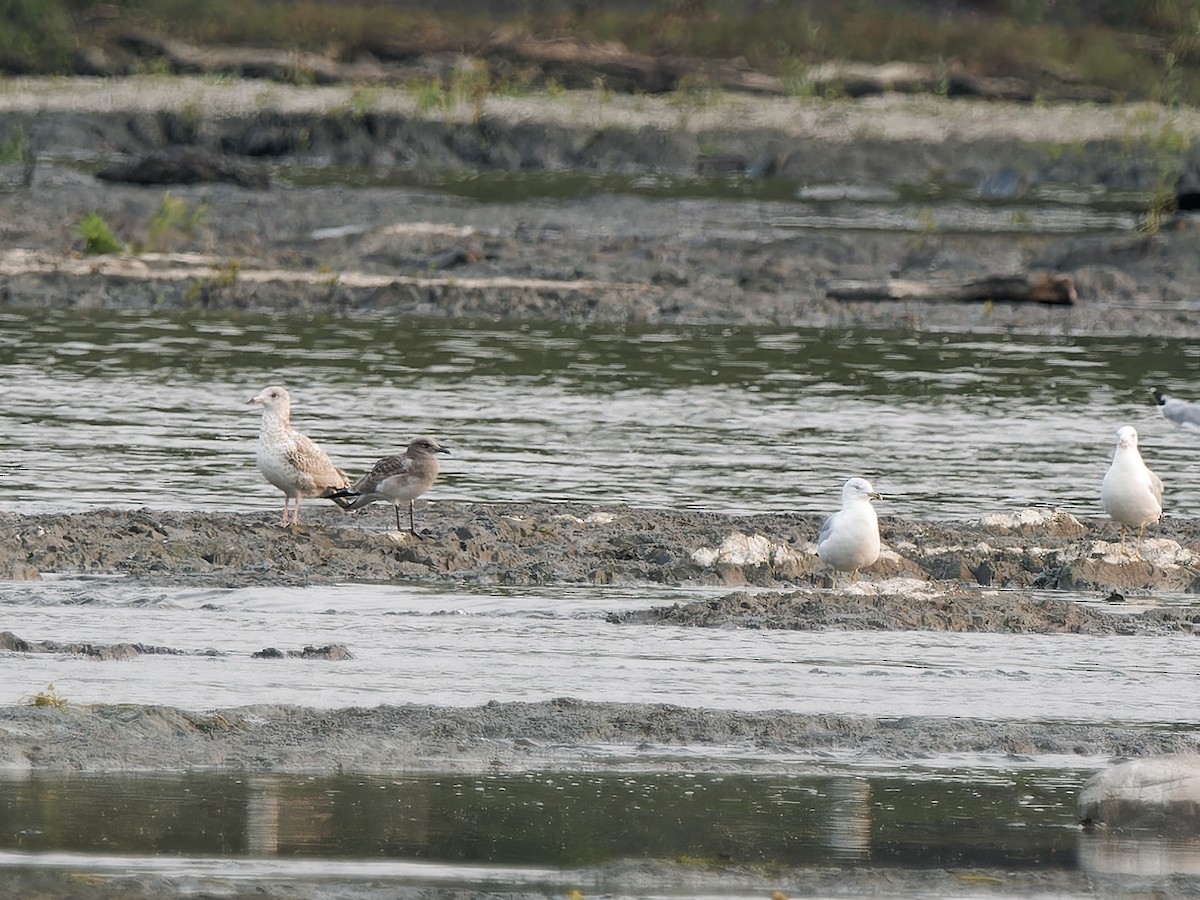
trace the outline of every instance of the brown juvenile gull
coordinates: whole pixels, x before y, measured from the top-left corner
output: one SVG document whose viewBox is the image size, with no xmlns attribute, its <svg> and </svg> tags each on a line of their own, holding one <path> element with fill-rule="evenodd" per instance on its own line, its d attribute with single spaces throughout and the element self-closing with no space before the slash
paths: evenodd
<svg viewBox="0 0 1200 900">
<path fill-rule="evenodd" d="M 848 480 L 842 488 L 842 508 L 827 518 L 821 526 L 816 542 L 819 557 L 836 571 L 850 572 L 853 582 L 858 569 L 873 564 L 878 558 L 880 551 L 880 540 L 877 515 L 870 501 L 881 497 L 866 479 L 856 477 Z"/>
<path fill-rule="evenodd" d="M 431 488 L 439 473 L 439 466 L 436 454 L 451 452 L 431 436 L 421 436 L 412 440 L 403 454 L 384 457 L 377 462 L 372 469 L 348 490 L 334 495 L 332 499 L 345 509 L 358 509 L 377 501 L 385 501 L 394 505 L 397 531 L 401 530 L 399 506 L 407 501 L 410 512 L 410 533 L 419 537 L 415 529 L 414 500 Z"/>
<path fill-rule="evenodd" d="M 349 487 L 350 480 L 310 438 L 293 429 L 290 423 L 290 398 L 286 389 L 271 385 L 248 402 L 260 405 L 263 411 L 256 459 L 258 467 L 266 479 L 284 493 L 283 526 L 289 525 L 289 500 L 295 500 L 291 523 L 300 522 L 300 504 L 303 497 L 328 497 Z"/>
<path fill-rule="evenodd" d="M 1109 468 L 1101 484 L 1101 501 L 1108 515 L 1121 525 L 1121 554 L 1125 555 L 1127 527 L 1139 529 L 1135 554 L 1140 557 L 1140 544 L 1146 526 L 1158 520 L 1161 514 L 1163 486 L 1159 477 L 1146 467 L 1139 452 L 1137 431 L 1131 426 L 1124 426 L 1117 431 L 1118 442 Z"/>
</svg>

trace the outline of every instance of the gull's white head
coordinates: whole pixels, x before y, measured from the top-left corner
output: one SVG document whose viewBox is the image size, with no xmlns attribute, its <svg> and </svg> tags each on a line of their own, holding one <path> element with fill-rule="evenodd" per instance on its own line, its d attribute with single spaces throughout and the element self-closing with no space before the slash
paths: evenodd
<svg viewBox="0 0 1200 900">
<path fill-rule="evenodd" d="M 875 491 L 869 481 L 860 477 L 855 477 L 848 480 L 844 485 L 842 493 L 842 500 L 843 506 L 859 501 L 869 502 L 873 499 L 880 499 L 881 495 Z"/>
<path fill-rule="evenodd" d="M 1118 448 L 1131 448 L 1136 449 L 1138 445 L 1138 437 L 1135 428 L 1131 426 L 1122 426 L 1117 433 L 1117 444 Z"/>
<path fill-rule="evenodd" d="M 290 413 L 290 398 L 288 392 L 281 386 L 272 386 L 265 389 L 247 402 L 257 405 L 274 412 L 285 414 Z"/>
</svg>

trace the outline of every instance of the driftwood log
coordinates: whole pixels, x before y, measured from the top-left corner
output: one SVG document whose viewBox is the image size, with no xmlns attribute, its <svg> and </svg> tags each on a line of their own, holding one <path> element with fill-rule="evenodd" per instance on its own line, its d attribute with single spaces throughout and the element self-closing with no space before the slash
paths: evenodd
<svg viewBox="0 0 1200 900">
<path fill-rule="evenodd" d="M 1024 275 L 997 275 L 962 283 L 923 282 L 895 279 L 880 281 L 856 281 L 846 280 L 830 282 L 826 287 L 826 296 L 839 301 L 893 301 L 914 300 L 924 302 L 958 302 L 1037 303 L 1053 305 L 1074 305 L 1078 299 L 1072 276 L 1048 272 L 1037 272 Z"/>
</svg>

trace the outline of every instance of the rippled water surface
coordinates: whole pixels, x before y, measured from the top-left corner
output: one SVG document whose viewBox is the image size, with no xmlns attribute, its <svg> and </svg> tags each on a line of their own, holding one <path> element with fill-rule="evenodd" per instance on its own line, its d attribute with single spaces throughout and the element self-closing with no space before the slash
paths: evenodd
<svg viewBox="0 0 1200 900">
<path fill-rule="evenodd" d="M 700 707 L 877 716 L 931 715 L 1001 719 L 1200 724 L 1200 704 L 1181 703 L 1198 677 L 1194 636 L 1154 638 L 901 632 L 790 632 L 607 624 L 604 612 L 688 601 L 728 590 L 660 587 L 508 589 L 491 586 L 472 592 L 445 586 L 348 585 L 301 588 L 190 589 L 149 587 L 119 579 L 71 579 L 34 584 L 0 584 L 0 619 L 23 638 L 108 644 L 126 641 L 186 651 L 186 655 L 148 654 L 127 662 L 107 663 L 65 654 L 0 654 L 0 704 L 27 700 L 50 684 L 73 703 L 130 702 L 207 709 L 261 701 L 331 708 L 412 702 L 467 706 L 496 701 L 533 701 L 565 696 L 598 701 L 662 702 Z M 270 647 L 290 649 L 344 643 L 356 658 L 337 662 L 253 659 L 252 653 Z"/>
<path fill-rule="evenodd" d="M 36 316 L 0 314 L 0 506 L 12 510 L 41 511 L 108 506 L 249 510 L 275 508 L 278 495 L 262 481 L 252 461 L 259 416 L 246 401 L 268 383 L 281 383 L 293 393 L 295 421 L 353 475 L 419 433 L 433 433 L 454 448 L 432 497 L 478 500 L 571 498 L 602 503 L 702 507 L 725 511 L 830 511 L 845 477 L 865 474 L 889 497 L 881 512 L 916 518 L 951 519 L 1036 505 L 1055 505 L 1079 514 L 1099 514 L 1098 490 L 1118 426 L 1133 423 L 1142 435 L 1143 454 L 1168 484 L 1167 514 L 1200 515 L 1199 435 L 1180 432 L 1157 416 L 1147 393 L 1156 384 L 1200 400 L 1195 347 L 1168 339 L 1076 339 L 1021 336 L 718 328 L 580 328 L 416 320 L 269 319 L 61 313 Z"/>
</svg>

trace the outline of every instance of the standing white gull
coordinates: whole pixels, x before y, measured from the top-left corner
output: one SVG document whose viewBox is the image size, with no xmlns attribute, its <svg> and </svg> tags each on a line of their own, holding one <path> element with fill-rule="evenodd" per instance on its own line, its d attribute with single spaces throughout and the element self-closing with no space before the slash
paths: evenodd
<svg viewBox="0 0 1200 900">
<path fill-rule="evenodd" d="M 1101 501 L 1108 515 L 1121 525 L 1121 555 L 1126 551 L 1126 528 L 1138 528 L 1138 539 L 1135 553 L 1140 557 L 1140 546 L 1145 527 L 1158 520 L 1161 514 L 1163 486 L 1160 478 L 1147 468 L 1139 452 L 1137 431 L 1131 426 L 1124 426 L 1117 431 L 1117 445 L 1109 468 L 1101 484 Z"/>
<path fill-rule="evenodd" d="M 858 569 L 873 564 L 880 554 L 880 540 L 877 515 L 871 501 L 881 497 L 865 478 L 855 477 L 845 483 L 842 490 L 842 508 L 824 521 L 817 536 L 817 548 L 819 557 L 836 571 L 850 572 L 853 582 Z"/>
<path fill-rule="evenodd" d="M 1200 431 L 1200 403 L 1190 402 L 1170 397 L 1157 388 L 1152 391 L 1155 403 L 1161 415 L 1179 427 L 1192 430 Z"/>
<path fill-rule="evenodd" d="M 290 421 L 290 396 L 284 388 L 271 385 L 247 402 L 262 406 L 262 417 L 256 460 L 258 467 L 266 479 L 284 493 L 283 526 L 289 526 L 289 502 L 295 500 L 291 523 L 299 523 L 301 499 L 305 497 L 328 497 L 349 487 L 349 479 L 310 438 L 292 428 Z"/>
<path fill-rule="evenodd" d="M 333 495 L 332 499 L 346 510 L 358 509 L 374 502 L 383 501 L 394 505 L 397 531 L 401 530 L 399 508 L 402 503 L 408 502 L 410 514 L 410 533 L 419 537 L 415 529 L 414 500 L 431 488 L 439 473 L 439 466 L 436 454 L 451 452 L 433 437 L 421 436 L 412 440 L 403 454 L 384 457 L 375 464 L 371 471 L 360 479 L 348 490 Z"/>
</svg>

